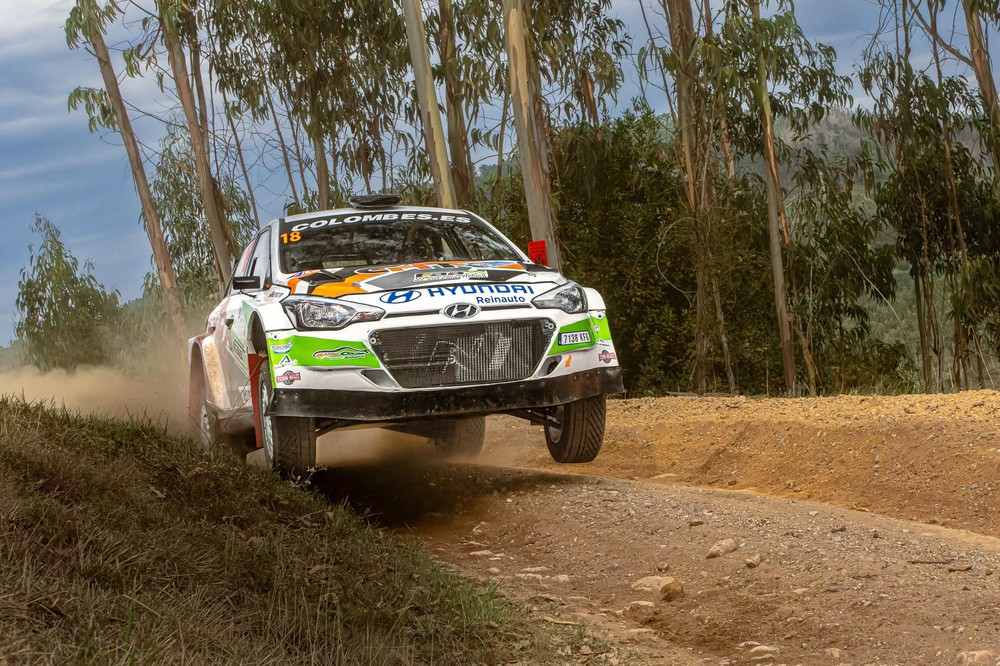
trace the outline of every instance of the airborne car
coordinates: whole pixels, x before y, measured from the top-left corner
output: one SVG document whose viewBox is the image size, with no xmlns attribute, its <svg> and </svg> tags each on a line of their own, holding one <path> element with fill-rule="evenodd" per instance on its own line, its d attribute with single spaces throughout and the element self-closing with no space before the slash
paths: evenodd
<svg viewBox="0 0 1000 666">
<path fill-rule="evenodd" d="M 602 297 L 542 265 L 536 265 L 490 224 L 468 211 L 402 206 L 399 196 L 352 197 L 352 208 L 291 216 L 272 221 L 261 230 L 239 259 L 225 297 L 209 315 L 205 333 L 190 340 L 190 411 L 204 444 L 224 438 L 241 439 L 262 450 L 269 467 L 297 474 L 316 466 L 316 437 L 341 428 L 367 426 L 387 428 L 427 437 L 445 454 L 476 455 L 483 444 L 486 415 L 506 413 L 542 424 L 550 453 L 558 463 L 591 462 L 599 452 L 604 437 L 606 394 L 622 391 L 619 367 Z"/>
</svg>

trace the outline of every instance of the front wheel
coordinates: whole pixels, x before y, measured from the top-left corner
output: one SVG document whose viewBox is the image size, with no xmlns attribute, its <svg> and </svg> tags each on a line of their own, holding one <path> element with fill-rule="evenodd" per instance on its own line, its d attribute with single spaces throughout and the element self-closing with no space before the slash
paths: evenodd
<svg viewBox="0 0 1000 666">
<path fill-rule="evenodd" d="M 265 454 L 267 466 L 282 473 L 301 476 L 316 465 L 316 434 L 314 418 L 265 415 L 266 408 L 270 401 L 272 393 L 269 374 L 266 370 L 261 370 L 259 381 L 258 404 L 261 440 Z"/>
<path fill-rule="evenodd" d="M 550 424 L 545 426 L 545 436 L 550 454 L 555 461 L 561 463 L 584 463 L 593 461 L 600 451 L 604 437 L 606 416 L 606 398 L 603 394 L 561 405 L 555 409 L 555 418 L 560 425 Z"/>
</svg>

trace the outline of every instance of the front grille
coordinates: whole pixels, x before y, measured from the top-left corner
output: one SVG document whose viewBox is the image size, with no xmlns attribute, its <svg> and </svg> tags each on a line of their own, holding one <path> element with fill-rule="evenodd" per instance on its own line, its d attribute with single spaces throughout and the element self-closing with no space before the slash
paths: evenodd
<svg viewBox="0 0 1000 666">
<path fill-rule="evenodd" d="M 541 319 L 437 326 L 431 327 L 391 329 L 374 333 L 372 339 L 373 348 L 390 374 L 403 388 L 423 388 L 457 386 L 466 384 L 516 381 L 529 377 L 538 365 L 550 342 L 554 325 L 549 320 Z"/>
</svg>

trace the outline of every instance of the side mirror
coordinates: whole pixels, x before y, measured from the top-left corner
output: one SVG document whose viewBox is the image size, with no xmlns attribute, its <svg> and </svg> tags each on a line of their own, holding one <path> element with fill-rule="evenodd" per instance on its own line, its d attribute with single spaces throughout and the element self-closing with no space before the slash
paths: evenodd
<svg viewBox="0 0 1000 666">
<path fill-rule="evenodd" d="M 233 291 L 261 290 L 261 281 L 259 276 L 239 276 L 233 278 Z"/>
</svg>

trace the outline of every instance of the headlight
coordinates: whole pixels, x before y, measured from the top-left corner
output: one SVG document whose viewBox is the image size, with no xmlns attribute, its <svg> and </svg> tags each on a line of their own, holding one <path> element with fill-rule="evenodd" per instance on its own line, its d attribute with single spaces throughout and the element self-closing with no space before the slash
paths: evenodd
<svg viewBox="0 0 1000 666">
<path fill-rule="evenodd" d="M 559 309 L 567 313 L 580 313 L 587 310 L 587 302 L 583 289 L 578 285 L 570 283 L 534 298 L 532 302 L 538 308 L 550 308 Z"/>
<path fill-rule="evenodd" d="M 299 297 L 289 297 L 282 303 L 285 309 L 298 327 L 310 329 L 339 329 L 353 323 L 379 320 L 386 312 L 379 308 L 368 306 L 348 305 L 334 301 L 323 299 Z"/>
</svg>

